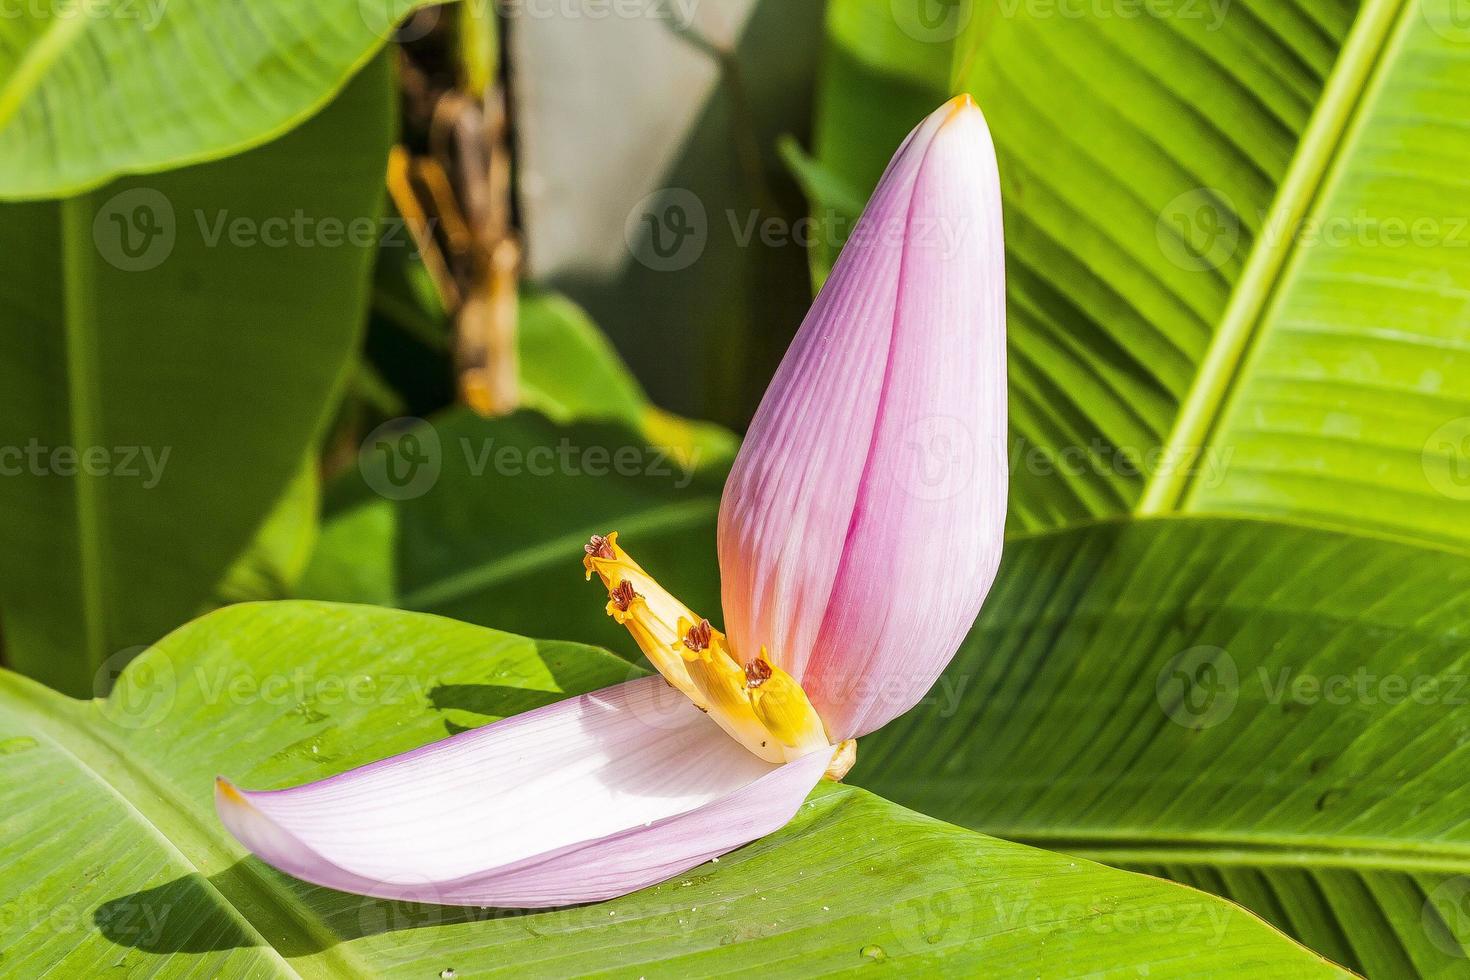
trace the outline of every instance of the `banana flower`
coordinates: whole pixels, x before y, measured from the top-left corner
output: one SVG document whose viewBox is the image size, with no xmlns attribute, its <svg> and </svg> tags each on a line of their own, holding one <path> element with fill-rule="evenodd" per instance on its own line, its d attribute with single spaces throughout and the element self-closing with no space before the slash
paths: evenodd
<svg viewBox="0 0 1470 980">
<path fill-rule="evenodd" d="M 984 117 L 968 96 L 959 96 L 926 118 L 900 146 L 764 396 L 724 491 L 717 530 L 725 633 L 666 591 L 624 551 L 614 532 L 593 537 L 585 548 L 584 567 L 607 587 L 609 615 L 626 627 L 659 673 L 554 704 L 308 785 L 257 793 L 217 780 L 216 804 L 222 822 L 248 849 L 276 868 L 318 885 L 381 898 L 477 906 L 542 907 L 606 899 L 661 881 L 782 827 L 824 774 L 839 779 L 852 763 L 855 741 L 921 700 L 960 645 L 993 581 L 1001 550 L 1007 480 L 1003 243 L 996 160 Z"/>
</svg>

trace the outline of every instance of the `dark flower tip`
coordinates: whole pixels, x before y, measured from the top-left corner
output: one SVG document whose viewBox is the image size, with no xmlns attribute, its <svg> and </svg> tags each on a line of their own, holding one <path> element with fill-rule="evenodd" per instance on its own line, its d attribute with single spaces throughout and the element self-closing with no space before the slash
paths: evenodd
<svg viewBox="0 0 1470 980">
<path fill-rule="evenodd" d="M 637 595 L 630 580 L 624 579 L 609 593 L 610 598 L 615 604 L 619 610 L 626 612 Z"/>
<path fill-rule="evenodd" d="M 695 652 L 699 652 L 709 648 L 712 637 L 712 627 L 707 619 L 702 619 L 699 623 L 691 627 L 686 634 L 683 641 L 686 647 Z"/>
</svg>

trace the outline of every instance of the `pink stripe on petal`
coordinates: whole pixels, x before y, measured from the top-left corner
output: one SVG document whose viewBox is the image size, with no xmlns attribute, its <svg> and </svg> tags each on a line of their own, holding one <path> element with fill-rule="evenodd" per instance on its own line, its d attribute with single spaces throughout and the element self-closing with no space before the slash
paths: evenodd
<svg viewBox="0 0 1470 980">
<path fill-rule="evenodd" d="M 316 884 L 375 897 L 454 905 L 544 907 L 611 898 L 660 881 L 782 827 L 826 769 L 826 752 L 780 766 L 765 763 L 744 749 L 658 677 L 648 677 L 542 708 L 318 782 L 274 792 L 246 792 L 220 780 L 215 799 L 221 820 L 252 852 L 283 871 Z"/>
</svg>

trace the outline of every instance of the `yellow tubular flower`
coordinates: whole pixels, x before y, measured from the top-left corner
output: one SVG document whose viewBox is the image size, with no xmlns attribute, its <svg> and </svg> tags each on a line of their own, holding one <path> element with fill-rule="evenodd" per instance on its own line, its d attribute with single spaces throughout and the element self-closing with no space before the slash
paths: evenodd
<svg viewBox="0 0 1470 980">
<path fill-rule="evenodd" d="M 596 573 L 610 592 L 606 610 L 615 621 L 627 628 L 645 655 L 671 685 L 689 697 L 703 710 L 708 708 L 679 656 L 673 652 L 681 636 L 676 629 L 680 621 L 695 619 L 691 611 L 659 585 L 617 545 L 617 531 L 605 536 L 594 536 L 585 547 L 584 566 L 588 580 Z"/>
<path fill-rule="evenodd" d="M 584 548 L 587 577 L 597 574 L 609 591 L 608 615 L 627 628 L 656 670 L 734 738 L 761 759 L 775 763 L 791 761 L 819 750 L 850 758 L 850 749 L 831 746 L 821 719 L 798 682 L 768 660 L 764 648 L 756 658 L 743 664 L 731 651 L 726 637 L 657 584 L 618 544 L 617 533 L 594 536 Z"/>
</svg>

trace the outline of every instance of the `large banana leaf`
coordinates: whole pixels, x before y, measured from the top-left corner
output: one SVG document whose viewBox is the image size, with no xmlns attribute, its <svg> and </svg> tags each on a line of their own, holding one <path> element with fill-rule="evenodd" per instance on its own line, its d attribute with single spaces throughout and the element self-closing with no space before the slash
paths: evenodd
<svg viewBox="0 0 1470 980">
<path fill-rule="evenodd" d="M 112 0 L 80 3 L 49 1 L 16 4 L 0 16 L 0 200 L 49 198 L 91 190 L 117 176 L 153 172 L 224 157 L 272 140 L 318 112 L 376 52 L 407 13 L 434 0 L 326 0 L 305 4 L 283 1 L 241 3 L 230 0 Z"/>
<path fill-rule="evenodd" d="M 1044 534 L 1011 542 L 1002 575 L 965 647 L 922 707 L 862 741 L 852 780 L 925 813 L 1004 836 L 1184 881 L 1236 899 L 1335 960 L 1373 977 L 1465 976 L 1470 954 L 1470 785 L 1470 560 L 1457 553 L 1273 523 L 1201 518 L 1165 518 Z"/>
<path fill-rule="evenodd" d="M 1469 795 L 1463 782 L 1470 682 L 1470 561 L 1461 553 L 1271 522 L 1174 517 L 1015 537 L 982 618 L 954 663 L 917 711 L 862 740 L 852 781 L 934 816 L 996 834 L 1184 881 L 1238 900 L 1333 959 L 1376 976 L 1454 976 L 1464 969 L 1470 926 L 1459 909 L 1470 877 Z M 562 616 L 580 637 L 620 639 L 574 568 L 577 540 L 567 534 L 538 563 L 485 561 L 504 577 L 465 596 L 462 609 L 482 618 L 511 617 L 549 634 Z M 646 562 L 670 588 L 714 602 L 710 547 L 691 532 L 676 550 L 657 547 L 681 528 L 676 521 L 649 538 L 657 555 Z M 488 512 L 462 489 L 432 508 Z M 583 509 L 602 506 L 591 480 Z M 425 536 L 442 541 L 463 529 Z M 515 508 L 537 514 L 525 498 Z M 630 548 L 645 540 L 628 531 Z"/>
<path fill-rule="evenodd" d="M 584 580 L 582 546 L 591 534 L 617 530 L 640 561 L 671 574 L 687 604 L 714 614 L 720 598 L 715 558 L 715 522 L 727 459 L 715 456 L 707 465 L 684 468 L 676 446 L 619 422 L 584 422 L 560 425 L 529 411 L 491 421 L 457 410 L 420 424 L 401 437 L 429 449 L 422 482 L 396 494 L 386 467 L 407 465 L 406 448 L 390 458 L 370 436 L 359 466 L 331 488 L 333 498 L 318 549 L 297 594 L 307 598 L 371 602 L 436 613 L 527 634 L 613 645 L 632 658 L 639 657 L 636 645 L 604 615 L 604 593 Z"/>
<path fill-rule="evenodd" d="M 1130 17 L 1118 5 L 954 4 L 937 20 L 934 5 L 838 0 L 830 7 L 828 76 L 822 92 L 816 160 L 796 160 L 820 216 L 850 222 L 841 202 L 865 199 L 890 148 L 927 106 L 960 89 L 975 93 L 995 132 L 1007 209 L 1012 438 L 1012 555 L 965 654 L 931 695 L 935 705 L 962 691 L 964 723 L 936 741 L 932 711 L 866 740 L 854 778 L 954 820 L 1190 881 L 1237 898 L 1331 956 L 1380 976 L 1464 973 L 1466 860 L 1455 830 L 1467 801 L 1437 782 L 1456 753 L 1464 709 L 1446 696 L 1426 703 L 1261 703 L 1265 675 L 1352 676 L 1359 667 L 1440 676 L 1461 672 L 1468 614 L 1448 582 L 1464 582 L 1467 555 L 1310 534 L 1299 527 L 1228 523 L 1127 525 L 1141 516 L 1234 511 L 1276 522 L 1303 521 L 1459 548 L 1470 530 L 1470 388 L 1451 381 L 1470 367 L 1470 231 L 1456 213 L 1467 189 L 1470 35 L 1451 0 L 1143 5 Z M 1229 651 L 1241 685 L 1229 720 L 1199 733 L 1176 725 L 1158 700 L 1171 658 L 1201 705 L 1219 677 L 1214 648 Z M 1421 563 L 1439 576 L 1434 588 L 1410 571 Z"/>
<path fill-rule="evenodd" d="M 540 643 L 439 618 L 380 609 L 312 603 L 271 603 L 228 607 L 169 636 L 128 668 L 106 702 L 73 702 L 17 675 L 0 672 L 0 857 L 5 867 L 0 942 L 8 975 L 299 976 L 690 976 L 757 970 L 769 975 L 800 976 L 878 966 L 946 975 L 1195 976 L 1241 971 L 1260 977 L 1332 976 L 1334 968 L 1238 908 L 1175 884 L 980 836 L 902 809 L 855 788 L 820 789 L 786 830 L 667 883 L 606 904 L 530 912 L 386 903 L 305 885 L 246 856 L 213 816 L 212 778 L 223 771 L 251 786 L 282 786 L 323 776 L 445 736 L 450 731 L 629 678 L 637 669 L 601 651 L 564 643 Z"/>
<path fill-rule="evenodd" d="M 0 235 L 7 270 L 0 278 L 0 438 L 7 475 L 0 479 L 0 606 L 8 664 L 75 695 L 104 689 L 126 657 L 199 611 L 295 474 L 335 396 L 363 319 L 393 117 L 388 65 L 380 58 L 324 113 L 277 142 L 229 160 L 123 182 L 65 201 L 3 206 Z"/>
<path fill-rule="evenodd" d="M 888 151 L 928 106 L 952 89 L 972 91 L 989 117 L 998 147 L 1006 206 L 1010 300 L 1013 527 L 1038 530 L 1114 514 L 1179 510 L 1286 514 L 1443 542 L 1470 537 L 1470 388 L 1452 381 L 1470 370 L 1470 226 L 1455 203 L 1468 191 L 1470 47 L 1453 0 L 1314 0 L 1144 5 L 1125 17 L 1121 6 L 1008 3 L 948 5 L 949 20 L 923 19 L 926 1 L 836 0 L 831 9 L 829 75 L 822 96 L 814 187 L 850 186 L 852 193 L 827 197 L 865 199 Z"/>
</svg>

